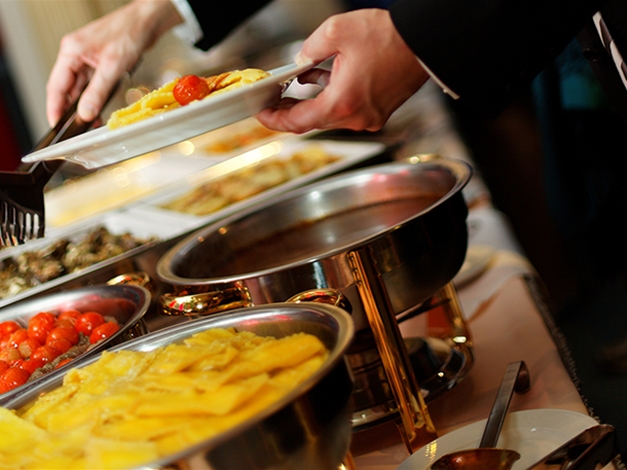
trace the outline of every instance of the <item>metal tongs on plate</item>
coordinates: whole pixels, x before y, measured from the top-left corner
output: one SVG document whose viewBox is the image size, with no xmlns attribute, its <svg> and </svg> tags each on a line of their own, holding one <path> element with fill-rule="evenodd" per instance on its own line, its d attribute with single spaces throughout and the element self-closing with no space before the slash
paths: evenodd
<svg viewBox="0 0 627 470">
<path fill-rule="evenodd" d="M 553 451 L 525 470 L 598 470 L 610 463 L 617 455 L 616 438 L 613 425 L 597 425 L 585 430 Z"/>
<path fill-rule="evenodd" d="M 0 172 L 0 246 L 14 246 L 22 244 L 29 240 L 43 237 L 45 232 L 44 187 L 63 163 L 63 159 L 45 162 L 38 162 L 31 164 L 21 164 L 15 172 Z M 57 123 L 38 143 L 32 151 L 38 150 L 83 133 L 89 129 L 93 123 L 80 120 L 77 116 L 78 97 L 72 104 Z"/>
</svg>

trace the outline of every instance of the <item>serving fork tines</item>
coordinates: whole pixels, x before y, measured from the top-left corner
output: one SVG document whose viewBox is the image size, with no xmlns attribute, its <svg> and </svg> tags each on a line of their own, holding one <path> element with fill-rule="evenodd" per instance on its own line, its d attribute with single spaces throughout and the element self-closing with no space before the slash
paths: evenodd
<svg viewBox="0 0 627 470">
<path fill-rule="evenodd" d="M 63 160 L 53 160 L 20 165 L 16 171 L 10 172 L 0 172 L 0 246 L 15 246 L 24 243 L 29 240 L 43 237 L 45 232 L 44 187 L 63 162 Z M 78 98 L 67 110 L 56 125 L 38 143 L 32 151 L 41 149 L 84 132 L 89 129 L 92 123 L 83 121 L 78 118 L 76 111 Z"/>
</svg>

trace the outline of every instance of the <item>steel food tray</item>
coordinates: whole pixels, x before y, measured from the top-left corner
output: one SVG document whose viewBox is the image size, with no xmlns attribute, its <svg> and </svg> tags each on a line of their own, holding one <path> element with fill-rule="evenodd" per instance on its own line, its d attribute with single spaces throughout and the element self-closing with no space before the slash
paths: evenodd
<svg viewBox="0 0 627 470">
<path fill-rule="evenodd" d="M 95 220 L 86 221 L 56 232 L 54 236 L 36 240 L 20 246 L 0 251 L 0 267 L 4 267 L 10 258 L 14 259 L 25 253 L 48 249 L 61 240 L 65 239 L 75 242 L 80 240 L 100 227 L 104 227 L 109 232 L 116 235 L 128 232 L 135 237 L 152 240 L 146 243 L 77 271 L 66 274 L 18 292 L 0 299 L 0 320 L 3 316 L 2 308 L 32 297 L 68 288 L 103 283 L 119 274 L 130 271 L 137 270 L 135 264 L 129 261 L 144 253 L 150 252 L 154 248 L 165 240 L 172 239 L 172 230 L 165 224 L 156 224 L 130 216 L 122 212 L 112 213 L 105 217 Z M 97 273 L 107 273 L 101 276 Z"/>
</svg>

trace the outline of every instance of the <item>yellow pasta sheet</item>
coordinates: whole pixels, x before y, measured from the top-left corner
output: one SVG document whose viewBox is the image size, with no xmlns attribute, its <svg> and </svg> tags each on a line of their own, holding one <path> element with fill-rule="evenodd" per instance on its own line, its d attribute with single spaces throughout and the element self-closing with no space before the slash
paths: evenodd
<svg viewBox="0 0 627 470">
<path fill-rule="evenodd" d="M 98 361 L 86 367 L 72 370 L 67 374 L 62 386 L 42 396 L 29 406 L 16 411 L 0 408 L 0 469 L 121 469 L 140 465 L 171 454 L 213 436 L 248 419 L 278 400 L 311 375 L 324 363 L 329 353 L 317 337 L 303 333 L 279 339 L 226 329 L 211 329 L 192 336 L 182 344 L 173 344 L 149 352 L 121 351 L 114 353 L 104 352 Z"/>
</svg>

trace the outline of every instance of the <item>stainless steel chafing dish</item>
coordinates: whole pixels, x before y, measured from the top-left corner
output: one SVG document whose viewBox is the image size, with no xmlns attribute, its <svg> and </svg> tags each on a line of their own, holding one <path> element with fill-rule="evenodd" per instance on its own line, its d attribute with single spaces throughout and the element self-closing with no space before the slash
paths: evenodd
<svg viewBox="0 0 627 470">
<path fill-rule="evenodd" d="M 401 433 L 410 452 L 436 436 L 423 399 L 450 387 L 468 371 L 473 361 L 471 341 L 451 281 L 463 263 L 467 247 L 466 208 L 461 191 L 470 178 L 471 170 L 467 163 L 425 155 L 404 161 L 356 170 L 295 190 L 197 231 L 177 244 L 162 257 L 157 266 L 157 275 L 163 281 L 174 286 L 174 294 L 161 296 L 161 308 L 165 314 L 196 316 L 230 308 L 284 301 L 310 289 L 336 288 L 349 300 L 356 329 L 356 340 L 347 355 L 355 377 L 353 424 L 358 431 L 388 419 L 398 420 Z M 407 317 L 430 307 L 443 309 L 449 329 L 448 337 L 439 340 L 456 353 L 458 368 L 445 384 L 437 378 L 449 375 L 447 371 L 436 371 L 435 376 L 417 385 L 407 351 L 400 334 L 396 318 Z"/>
</svg>

